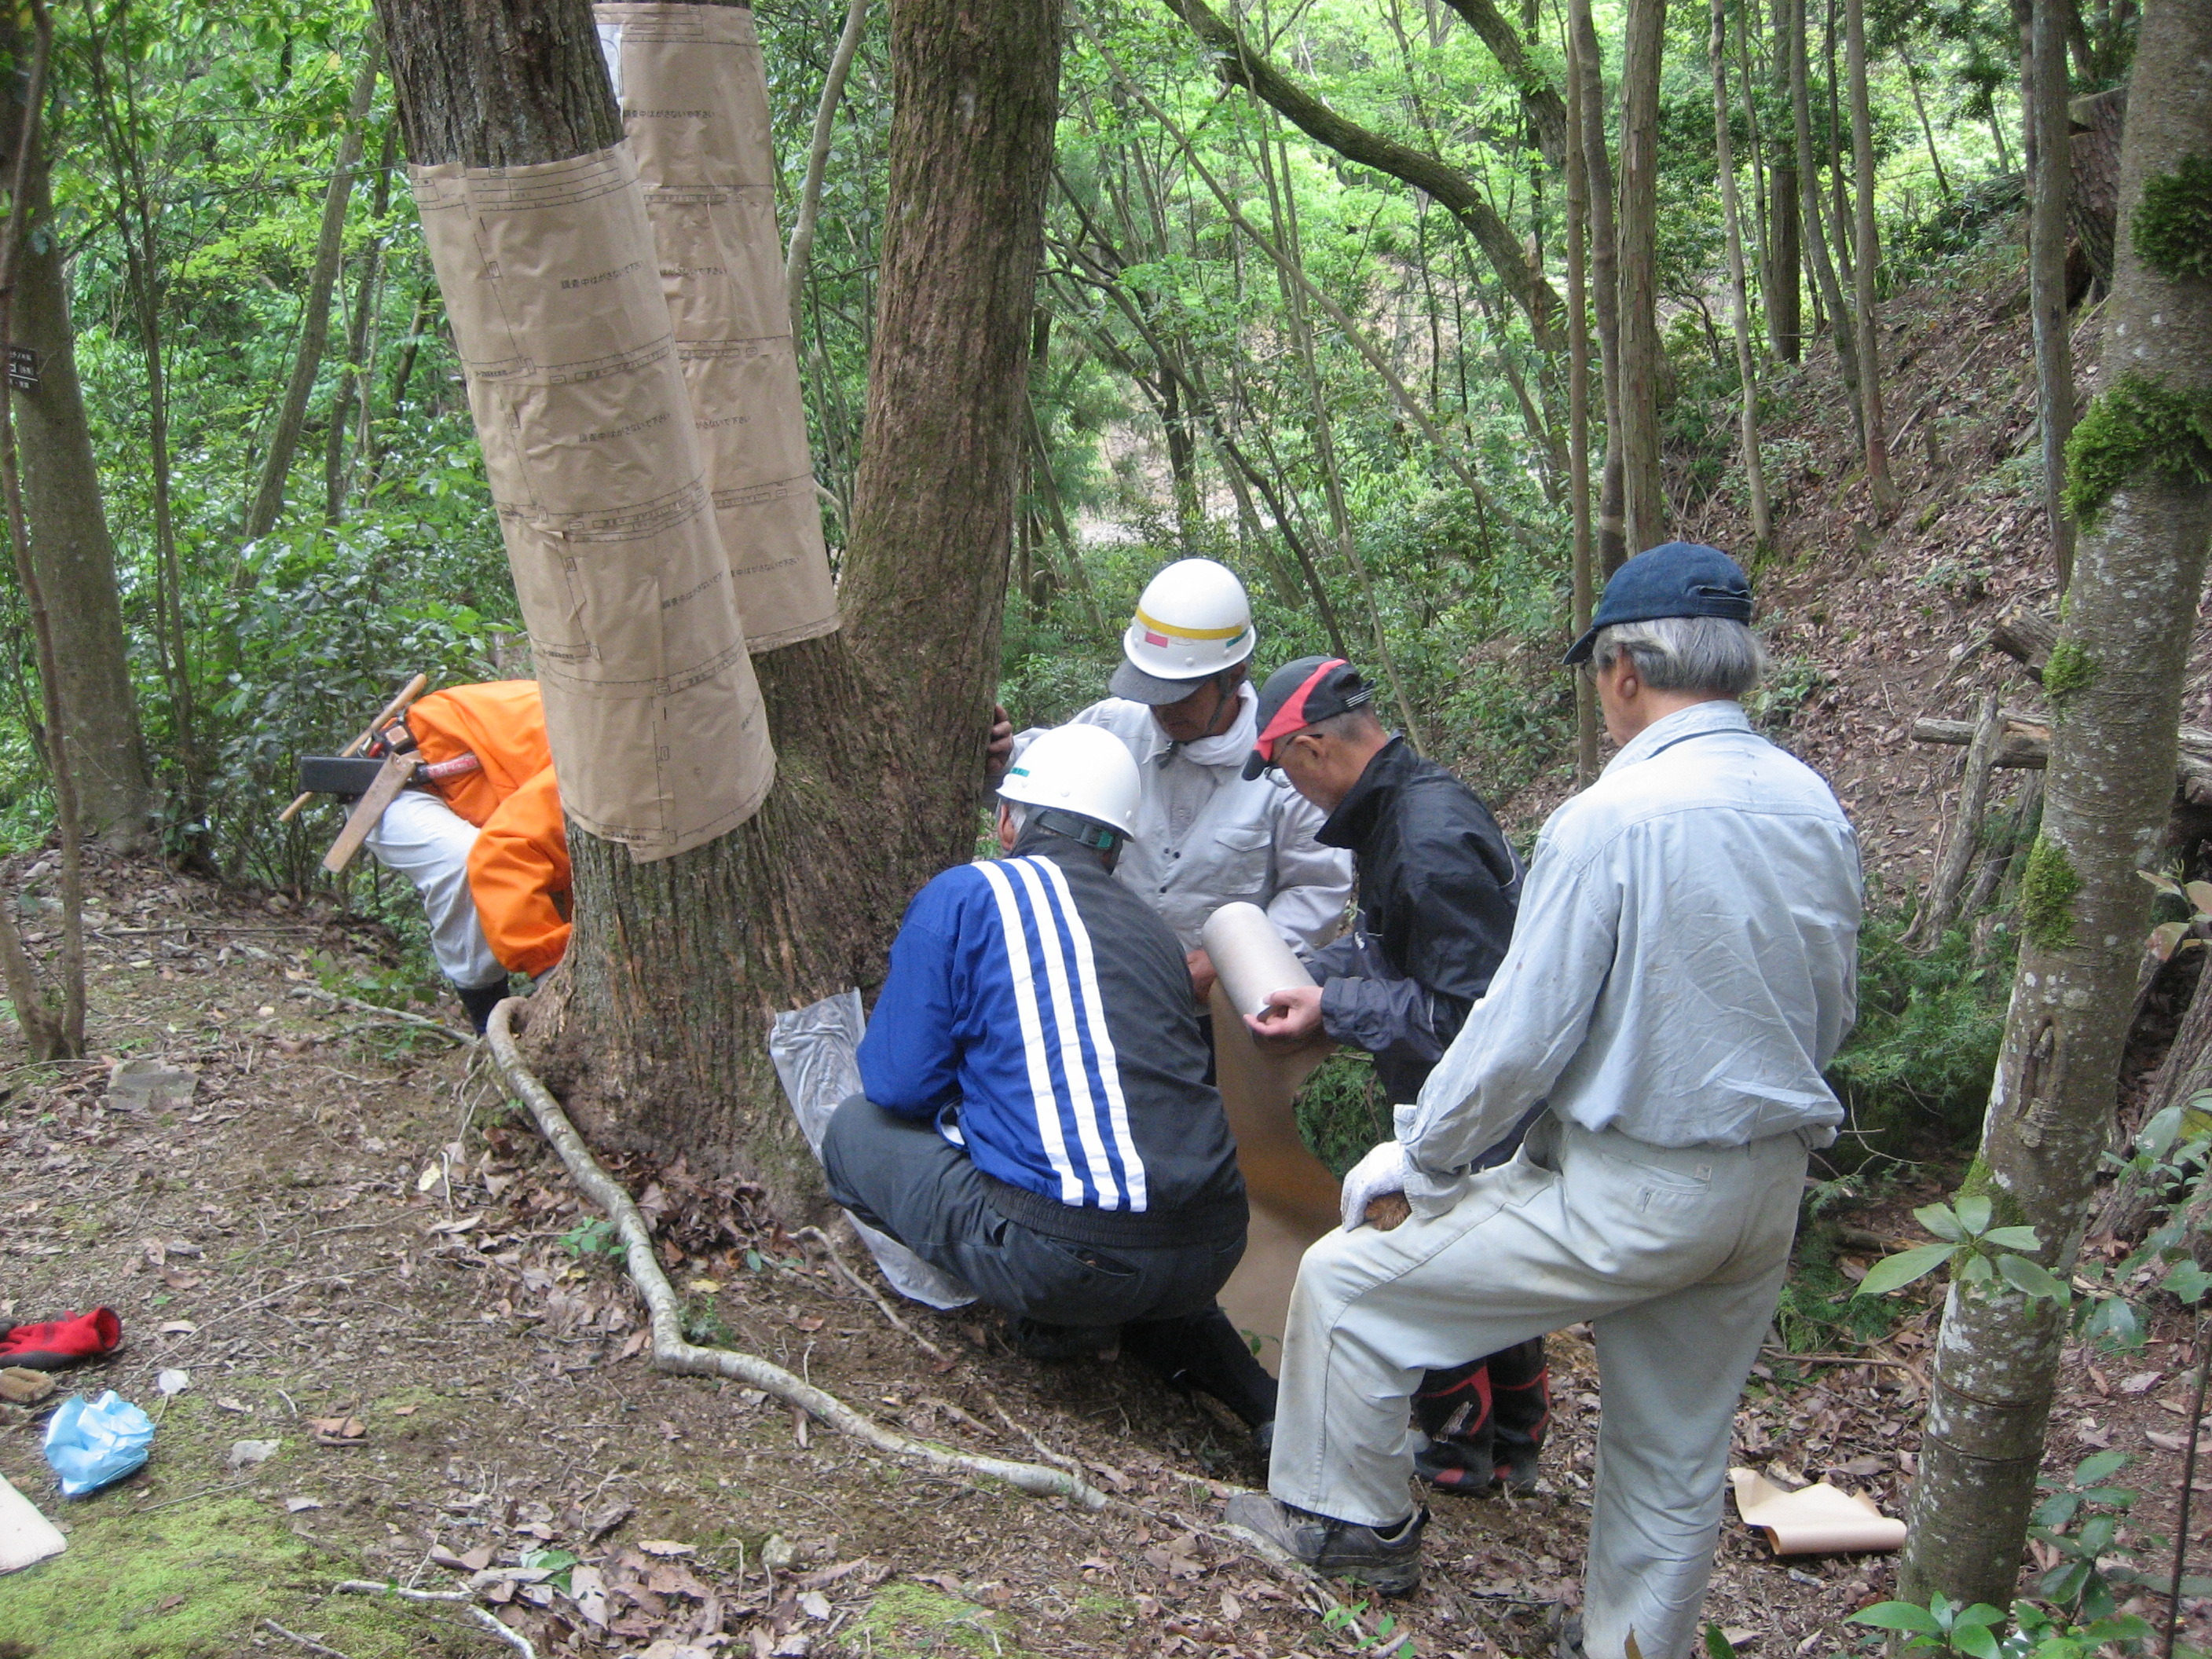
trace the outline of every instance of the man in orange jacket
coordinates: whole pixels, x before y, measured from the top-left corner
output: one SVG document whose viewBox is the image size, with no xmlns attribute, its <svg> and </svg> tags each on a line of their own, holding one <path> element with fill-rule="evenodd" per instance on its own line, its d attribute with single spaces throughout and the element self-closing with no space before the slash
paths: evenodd
<svg viewBox="0 0 2212 1659">
<path fill-rule="evenodd" d="M 562 817 L 538 685 L 530 680 L 452 687 L 416 701 L 403 717 L 422 761 L 423 780 L 396 798 L 364 843 L 382 864 L 409 877 L 425 902 L 434 957 L 481 1032 L 494 1006 L 507 994 L 510 970 L 541 976 L 562 958 L 568 940 L 570 872 Z"/>
</svg>

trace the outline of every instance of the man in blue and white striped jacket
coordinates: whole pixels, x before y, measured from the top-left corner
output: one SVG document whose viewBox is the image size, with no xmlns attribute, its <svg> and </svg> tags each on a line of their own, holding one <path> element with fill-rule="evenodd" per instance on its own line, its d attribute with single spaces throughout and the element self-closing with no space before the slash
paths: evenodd
<svg viewBox="0 0 2212 1659">
<path fill-rule="evenodd" d="M 1182 945 L 1158 915 L 1110 873 L 1134 817 L 1140 782 L 1125 746 L 1099 728 L 1072 725 L 1039 738 L 1009 771 L 1000 790 L 1000 836 L 1011 857 L 953 868 L 929 882 L 908 906 L 858 1060 L 864 1089 L 834 1115 L 821 1149 L 830 1188 L 838 1201 L 1008 1313 L 1020 1348 L 1038 1358 L 1084 1358 L 1115 1345 L 1180 1382 L 1216 1395 L 1264 1437 L 1274 1413 L 1274 1386 L 1215 1303 L 1243 1251 L 1249 1209 L 1232 1136 L 1207 1070 Z"/>
</svg>

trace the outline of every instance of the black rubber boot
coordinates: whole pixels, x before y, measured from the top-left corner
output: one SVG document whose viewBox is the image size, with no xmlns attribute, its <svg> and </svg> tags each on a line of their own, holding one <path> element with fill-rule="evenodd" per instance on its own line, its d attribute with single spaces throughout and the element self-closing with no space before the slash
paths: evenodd
<svg viewBox="0 0 2212 1659">
<path fill-rule="evenodd" d="M 476 1032 L 480 1035 L 485 1032 L 492 1010 L 510 994 L 508 980 L 504 977 L 489 985 L 475 988 L 456 987 L 458 994 Z"/>
<path fill-rule="evenodd" d="M 1453 1368 L 1427 1372 L 1413 1401 L 1413 1417 L 1429 1443 L 1414 1455 L 1415 1473 L 1440 1490 L 1464 1495 L 1486 1495 L 1494 1485 L 1492 1385 L 1486 1360 L 1479 1359 Z"/>
<path fill-rule="evenodd" d="M 1540 1452 L 1548 1423 L 1548 1378 L 1542 1338 L 1537 1338 L 1488 1357 L 1492 1413 L 1492 1443 L 1497 1480 L 1513 1495 L 1524 1496 L 1534 1493 L 1538 1481 Z"/>
<path fill-rule="evenodd" d="M 1218 1399 L 1252 1429 L 1262 1451 L 1268 1449 L 1276 1409 L 1278 1383 L 1264 1369 L 1224 1311 L 1217 1306 L 1200 1314 L 1177 1318 L 1132 1323 L 1122 1329 L 1122 1350 L 1151 1369 L 1173 1386 L 1203 1392 Z"/>
</svg>

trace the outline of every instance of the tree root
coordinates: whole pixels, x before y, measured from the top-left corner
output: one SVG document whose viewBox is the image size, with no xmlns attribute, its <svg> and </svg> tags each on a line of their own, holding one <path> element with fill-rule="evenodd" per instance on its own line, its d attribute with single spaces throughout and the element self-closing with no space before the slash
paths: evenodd
<svg viewBox="0 0 2212 1659">
<path fill-rule="evenodd" d="M 380 1581 L 346 1580 L 337 1583 L 332 1593 L 371 1595 L 392 1595 L 415 1602 L 455 1605 L 472 1616 L 492 1633 L 517 1650 L 523 1659 L 538 1659 L 533 1647 L 524 1636 L 474 1602 L 469 1591 L 427 1591 Z"/>
<path fill-rule="evenodd" d="M 693 1345 L 683 1336 L 680 1304 L 655 1255 L 649 1230 L 630 1196 L 597 1161 L 557 1101 L 525 1065 L 516 1048 L 510 1021 L 521 1000 L 507 999 L 495 1006 L 485 1036 L 508 1093 L 525 1104 L 578 1185 L 611 1218 L 624 1244 L 629 1273 L 650 1310 L 653 1364 L 661 1371 L 725 1377 L 758 1389 L 890 1457 L 939 1470 L 957 1471 L 1000 1481 L 1034 1497 L 1064 1497 L 1092 1511 L 1108 1507 L 1108 1495 L 1062 1469 L 961 1452 L 893 1431 L 779 1366 L 750 1352 Z"/>
</svg>

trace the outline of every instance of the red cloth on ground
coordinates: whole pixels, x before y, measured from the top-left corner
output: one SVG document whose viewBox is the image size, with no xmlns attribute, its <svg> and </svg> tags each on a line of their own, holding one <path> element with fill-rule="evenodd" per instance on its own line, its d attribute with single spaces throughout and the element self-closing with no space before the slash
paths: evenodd
<svg viewBox="0 0 2212 1659">
<path fill-rule="evenodd" d="M 0 1367 L 18 1367 L 46 1371 L 57 1370 L 106 1356 L 119 1346 L 122 1330 L 120 1318 L 110 1309 L 100 1306 L 84 1315 L 70 1314 L 57 1321 L 14 1327 L 0 1335 Z"/>
</svg>

